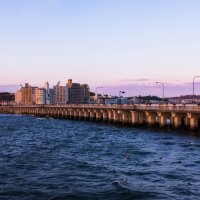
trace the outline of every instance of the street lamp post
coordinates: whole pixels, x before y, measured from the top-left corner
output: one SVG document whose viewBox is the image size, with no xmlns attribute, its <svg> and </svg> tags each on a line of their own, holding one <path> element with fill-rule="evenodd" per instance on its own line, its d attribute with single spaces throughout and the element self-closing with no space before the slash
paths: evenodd
<svg viewBox="0 0 200 200">
<path fill-rule="evenodd" d="M 102 89 L 104 87 L 96 87 L 95 89 L 96 99 L 98 99 L 98 94 L 97 93 L 98 89 Z"/>
<path fill-rule="evenodd" d="M 119 91 L 119 98 L 118 103 L 122 104 L 122 100 L 121 98 L 122 96 L 120 95 L 125 93 L 125 91 Z"/>
<path fill-rule="evenodd" d="M 194 102 L 195 96 L 194 92 L 195 94 L 195 87 L 194 89 L 195 83 L 195 79 L 200 77 L 200 76 L 195 76 L 193 79 L 193 105 L 195 101 Z"/>
<path fill-rule="evenodd" d="M 122 96 L 120 95 L 125 93 L 125 91 L 124 91 L 119 91 L 119 98 Z"/>
<path fill-rule="evenodd" d="M 162 100 L 164 105 L 164 98 L 165 86 L 163 82 L 156 82 L 156 84 L 161 84 L 163 88 L 163 95 Z"/>
</svg>

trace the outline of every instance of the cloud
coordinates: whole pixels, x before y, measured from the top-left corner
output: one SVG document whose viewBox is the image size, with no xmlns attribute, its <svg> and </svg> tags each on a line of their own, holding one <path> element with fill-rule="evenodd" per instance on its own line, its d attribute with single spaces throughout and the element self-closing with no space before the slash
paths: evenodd
<svg viewBox="0 0 200 200">
<path fill-rule="evenodd" d="M 144 82 L 151 81 L 151 79 L 146 79 L 142 78 L 144 79 L 127 79 L 121 80 L 119 81 L 126 82 Z"/>
</svg>

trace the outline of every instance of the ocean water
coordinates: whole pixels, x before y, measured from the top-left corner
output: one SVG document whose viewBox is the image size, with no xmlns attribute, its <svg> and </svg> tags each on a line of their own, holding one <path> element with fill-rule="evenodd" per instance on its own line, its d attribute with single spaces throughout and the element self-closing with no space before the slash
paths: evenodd
<svg viewBox="0 0 200 200">
<path fill-rule="evenodd" d="M 12 115 L 0 115 L 0 199 L 3 200 L 69 200 L 79 200 L 90 199 L 100 200 L 147 199 L 151 200 L 162 199 L 193 199 L 191 200 L 200 199 L 200 137 L 189 133 L 161 130 L 133 128 L 93 122 L 40 118 L 32 116 Z"/>
</svg>

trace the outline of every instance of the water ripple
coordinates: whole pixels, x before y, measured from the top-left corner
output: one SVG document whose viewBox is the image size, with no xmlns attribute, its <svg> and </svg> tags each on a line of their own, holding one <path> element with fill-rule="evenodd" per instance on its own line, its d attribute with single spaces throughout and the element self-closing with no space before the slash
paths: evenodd
<svg viewBox="0 0 200 200">
<path fill-rule="evenodd" d="M 199 168 L 200 160 L 200 138 L 196 136 L 166 131 L 159 131 L 148 129 L 137 129 L 124 127 L 112 126 L 107 124 L 81 121 L 50 119 L 37 118 L 32 116 L 4 115 L 0 115 L 0 199 L 5 200 L 18 200 L 41 199 L 60 200 L 109 199 L 113 200 L 134 199 L 195 199 L 199 199 L 200 193 L 200 172 Z"/>
</svg>

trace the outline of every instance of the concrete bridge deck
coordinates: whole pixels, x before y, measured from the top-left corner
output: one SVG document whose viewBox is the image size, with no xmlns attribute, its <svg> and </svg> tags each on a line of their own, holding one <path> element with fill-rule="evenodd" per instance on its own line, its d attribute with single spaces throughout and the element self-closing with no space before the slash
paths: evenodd
<svg viewBox="0 0 200 200">
<path fill-rule="evenodd" d="M 126 123 L 131 124 L 134 126 L 146 124 L 146 125 L 151 126 L 157 125 L 162 127 L 171 125 L 170 126 L 174 128 L 179 128 L 184 127 L 190 129 L 200 129 L 200 106 L 194 105 L 106 105 L 88 104 L 84 104 L 76 105 L 70 104 L 68 105 L 56 105 L 34 106 L 1 106 L 1 111 L 16 114 L 21 114 L 34 115 L 44 117 L 54 117 L 61 118 L 78 119 L 97 120 L 113 122 L 118 123 Z"/>
</svg>

